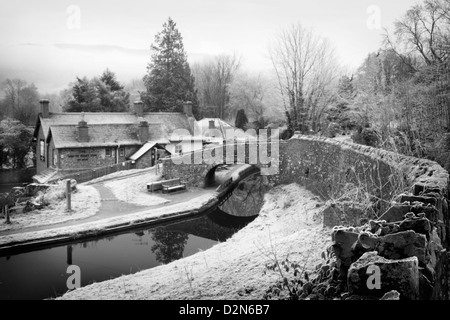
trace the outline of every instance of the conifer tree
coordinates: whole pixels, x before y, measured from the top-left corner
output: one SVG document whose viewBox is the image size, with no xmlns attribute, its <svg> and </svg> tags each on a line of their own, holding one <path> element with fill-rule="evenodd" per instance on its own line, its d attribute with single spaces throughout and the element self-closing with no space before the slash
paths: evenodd
<svg viewBox="0 0 450 320">
<path fill-rule="evenodd" d="M 146 88 L 146 92 L 141 93 L 141 98 L 145 105 L 145 110 L 155 112 L 161 111 L 168 112 L 183 112 L 183 102 L 189 101 L 192 102 L 194 115 L 197 115 L 198 103 L 197 92 L 195 88 L 194 81 L 184 48 L 181 34 L 178 30 L 174 21 L 170 18 L 163 25 L 163 30 L 155 36 L 155 40 L 151 47 L 153 54 L 147 68 L 147 73 L 144 77 L 144 81 Z"/>
<path fill-rule="evenodd" d="M 240 109 L 237 113 L 235 123 L 235 127 L 240 129 L 245 130 L 248 123 L 248 119 L 244 109 Z"/>
</svg>

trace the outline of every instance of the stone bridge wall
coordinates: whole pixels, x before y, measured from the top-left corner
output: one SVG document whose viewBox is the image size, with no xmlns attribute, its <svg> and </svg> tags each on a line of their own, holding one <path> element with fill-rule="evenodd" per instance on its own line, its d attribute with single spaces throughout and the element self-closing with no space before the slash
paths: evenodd
<svg viewBox="0 0 450 320">
<path fill-rule="evenodd" d="M 398 155 L 387 151 L 359 145 L 314 137 L 295 136 L 289 140 L 280 142 L 278 174 L 267 176 L 272 185 L 298 183 L 325 199 L 338 196 L 345 184 L 352 183 L 377 196 L 384 199 L 391 199 L 399 189 L 408 189 L 413 190 L 415 184 L 426 185 L 432 188 L 438 188 L 443 194 L 448 195 L 448 173 L 435 162 Z M 181 177 L 191 185 L 196 186 L 202 186 L 206 175 L 216 164 L 176 164 L 170 159 L 164 159 L 164 178 L 169 178 Z M 193 159 L 190 154 L 186 156 Z M 260 163 L 255 165 L 261 167 Z"/>
<path fill-rule="evenodd" d="M 203 151 L 198 151 L 194 152 L 173 158 L 162 159 L 164 165 L 163 174 L 164 179 L 182 178 L 189 186 L 202 187 L 204 186 L 206 176 L 213 169 L 217 167 L 217 163 L 207 163 L 207 161 L 202 161 L 203 157 L 208 158 L 203 153 Z M 205 151 L 209 154 L 215 155 L 217 151 L 220 151 L 222 155 L 220 164 L 224 163 L 231 164 L 253 164 L 260 168 L 265 167 L 259 163 L 260 160 L 258 156 L 254 157 L 250 162 L 249 157 L 250 154 L 255 155 L 259 155 L 259 148 L 266 148 L 266 154 L 271 148 L 271 144 L 264 143 L 258 146 L 257 144 L 239 144 L 234 146 L 230 155 L 227 154 L 228 147 L 224 146 L 219 146 L 213 149 L 215 151 Z M 242 154 L 238 153 L 237 150 L 241 150 Z M 252 151 L 248 150 L 252 147 Z"/>
<path fill-rule="evenodd" d="M 382 199 L 377 209 L 379 218 L 364 222 L 358 220 L 348 223 L 349 209 L 343 209 L 340 215 L 324 210 L 324 225 L 334 227 L 332 235 L 332 253 L 327 261 L 320 269 L 316 278 L 304 286 L 301 298 L 318 299 L 328 298 L 363 299 L 449 299 L 449 264 L 450 222 L 448 209 L 449 189 L 449 174 L 436 163 L 428 160 L 403 156 L 390 152 L 365 146 L 314 137 L 295 136 L 288 141 L 280 142 L 279 173 L 267 177 L 271 185 L 298 183 L 325 199 L 335 199 L 341 195 L 345 185 L 352 184 L 376 199 Z M 181 177 L 193 185 L 202 185 L 205 176 L 215 165 L 175 165 L 168 159 L 164 166 L 166 178 Z M 381 288 L 367 288 L 371 272 L 375 265 L 381 273 Z M 338 226 L 345 220 L 347 227 Z"/>
<path fill-rule="evenodd" d="M 272 177 L 275 184 L 283 184 L 295 182 L 326 198 L 339 196 L 345 184 L 352 183 L 372 195 L 384 200 L 378 209 L 379 218 L 362 223 L 358 218 L 349 223 L 355 210 L 344 206 L 340 216 L 331 210 L 324 210 L 324 224 L 329 227 L 334 227 L 332 234 L 331 258 L 320 267 L 317 277 L 303 287 L 302 298 L 315 299 L 374 299 L 449 300 L 449 255 L 447 251 L 450 246 L 450 222 L 448 206 L 449 192 L 449 174 L 435 162 L 399 155 L 379 149 L 331 140 L 326 140 L 310 137 L 295 137 L 281 146 L 280 175 Z M 380 287 L 367 286 L 378 275 Z M 361 217 L 357 210 L 356 218 Z M 376 269 L 379 274 L 371 273 Z"/>
</svg>

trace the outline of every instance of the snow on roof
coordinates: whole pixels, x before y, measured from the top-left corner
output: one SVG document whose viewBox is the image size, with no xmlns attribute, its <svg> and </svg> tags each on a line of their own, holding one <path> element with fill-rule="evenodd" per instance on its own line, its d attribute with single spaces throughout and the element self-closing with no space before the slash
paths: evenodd
<svg viewBox="0 0 450 320">
<path fill-rule="evenodd" d="M 157 147 L 158 149 L 162 149 L 166 150 L 163 147 L 156 142 L 154 141 L 150 141 L 146 143 L 138 150 L 138 151 L 129 157 L 129 161 L 130 160 L 136 161 L 137 160 L 154 147 Z"/>
<path fill-rule="evenodd" d="M 122 145 L 141 144 L 137 136 L 139 122 L 144 119 L 149 125 L 149 129 L 150 139 L 159 143 L 169 143 L 169 137 L 176 129 L 184 129 L 193 134 L 193 128 L 187 116 L 182 113 L 170 113 L 162 112 L 144 113 L 142 118 L 137 118 L 136 115 L 128 113 L 51 113 L 48 118 L 39 117 L 35 128 L 34 137 L 36 139 L 41 126 L 46 140 L 51 133 L 57 148 L 104 146 L 122 144 Z M 89 142 L 85 143 L 78 142 L 77 135 L 77 127 L 82 118 L 85 120 L 88 126 Z"/>
<path fill-rule="evenodd" d="M 57 149 L 64 148 L 95 147 L 107 147 L 121 145 L 140 145 L 137 130 L 138 132 L 137 125 L 129 124 L 113 125 L 104 124 L 98 125 L 89 126 L 89 142 L 79 142 L 77 125 L 55 125 L 50 127 L 47 141 L 52 138 Z"/>
</svg>

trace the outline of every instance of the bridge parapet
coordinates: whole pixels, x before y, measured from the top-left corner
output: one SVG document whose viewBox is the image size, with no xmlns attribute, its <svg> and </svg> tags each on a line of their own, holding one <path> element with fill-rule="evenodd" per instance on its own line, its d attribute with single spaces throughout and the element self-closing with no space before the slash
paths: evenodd
<svg viewBox="0 0 450 320">
<path fill-rule="evenodd" d="M 409 157 L 379 149 L 327 139 L 297 135 L 290 139 L 279 143 L 278 173 L 266 176 L 271 185 L 298 183 L 324 199 L 338 199 L 349 184 L 355 186 L 358 192 L 365 193 L 378 200 L 379 206 L 378 213 L 384 214 L 376 221 L 370 221 L 360 228 L 335 228 L 332 236 L 340 275 L 366 274 L 365 269 L 375 261 L 386 265 L 391 270 L 391 260 L 398 264 L 400 256 L 406 259 L 415 259 L 414 288 L 407 287 L 406 292 L 415 292 L 415 296 L 436 299 L 448 299 L 448 252 L 441 247 L 450 248 L 450 216 L 448 207 L 449 191 L 449 173 L 436 163 L 428 160 Z M 205 176 L 211 175 L 217 164 L 175 164 L 169 159 L 164 169 L 168 177 L 183 177 L 193 184 L 202 185 Z M 377 260 L 364 259 L 356 254 L 352 248 L 364 248 L 363 243 L 371 252 L 378 251 Z M 351 293 L 361 294 L 355 290 L 365 288 L 366 280 L 362 278 L 353 283 L 354 277 L 349 277 L 347 283 L 352 286 Z M 382 271 L 392 277 L 394 284 L 404 280 L 403 271 L 400 267 L 396 272 Z M 415 250 L 411 251 L 411 245 L 408 239 L 424 239 L 414 241 Z M 364 242 L 368 235 L 377 235 L 369 239 L 377 242 Z M 423 278 L 428 279 L 423 291 L 421 286 Z M 360 263 L 350 264 L 358 259 L 363 259 L 364 265 Z M 389 233 L 378 237 L 379 230 Z M 328 224 L 329 227 L 340 225 L 339 220 L 337 224 Z M 370 247 L 375 243 L 387 244 Z M 326 214 L 324 209 L 324 224 L 326 219 Z M 367 294 L 366 290 L 361 292 L 362 295 Z M 260 162 L 253 166 L 262 166 Z"/>
<path fill-rule="evenodd" d="M 432 161 L 404 156 L 383 150 L 334 140 L 315 137 L 297 135 L 289 140 L 276 142 L 277 150 L 273 152 L 274 142 L 254 144 L 250 143 L 218 146 L 213 148 L 190 153 L 182 156 L 164 160 L 164 178 L 182 177 L 192 186 L 202 186 L 209 171 L 221 164 L 230 164 L 245 163 L 254 165 L 262 169 L 271 169 L 261 173 L 267 175 L 269 182 L 273 185 L 295 183 L 302 185 L 323 198 L 337 197 L 342 191 L 344 186 L 349 183 L 359 186 L 383 199 L 391 199 L 399 189 L 413 190 L 416 184 L 437 188 L 448 197 L 449 174 L 436 163 Z"/>
</svg>

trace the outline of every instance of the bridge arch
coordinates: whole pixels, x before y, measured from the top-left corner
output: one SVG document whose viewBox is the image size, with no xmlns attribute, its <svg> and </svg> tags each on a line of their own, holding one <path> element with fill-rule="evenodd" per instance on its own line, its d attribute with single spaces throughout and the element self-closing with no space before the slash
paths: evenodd
<svg viewBox="0 0 450 320">
<path fill-rule="evenodd" d="M 204 188 L 212 187 L 216 185 L 217 183 L 215 175 L 218 168 L 222 166 L 222 165 L 218 164 L 220 165 L 215 165 L 210 168 L 209 169 L 206 174 L 204 178 L 204 182 L 203 184 Z"/>
<path fill-rule="evenodd" d="M 225 165 L 222 164 L 214 164 L 205 170 L 206 174 L 204 176 L 203 188 L 213 187 L 221 184 L 226 182 L 226 179 L 217 179 L 216 173 L 217 169 Z M 250 165 L 246 164 L 247 167 L 243 170 L 238 173 L 241 177 L 241 178 L 245 178 L 246 177 L 250 174 L 254 174 L 257 172 L 261 173 L 261 169 L 259 166 L 255 165 Z M 229 179 L 232 176 L 228 176 Z M 240 163 L 235 163 L 238 164 L 242 164 Z"/>
</svg>

